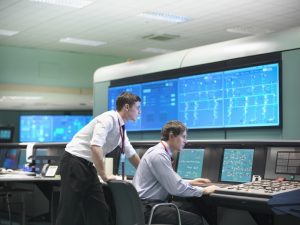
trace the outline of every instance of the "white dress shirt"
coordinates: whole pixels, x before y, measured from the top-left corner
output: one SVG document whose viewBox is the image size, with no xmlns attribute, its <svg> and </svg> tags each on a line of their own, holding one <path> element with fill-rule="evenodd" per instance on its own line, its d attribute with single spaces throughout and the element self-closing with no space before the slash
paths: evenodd
<svg viewBox="0 0 300 225">
<path fill-rule="evenodd" d="M 133 184 L 137 190 L 138 193 L 141 199 L 166 201 L 169 194 L 183 197 L 202 196 L 203 188 L 191 186 L 188 182 L 184 181 L 172 168 L 171 157 L 172 154 L 166 142 L 164 142 L 168 152 L 166 152 L 164 146 L 160 143 L 151 148 L 146 151 L 141 160 L 138 167 L 133 180 Z"/>
<path fill-rule="evenodd" d="M 91 145 L 101 146 L 103 150 L 103 156 L 114 150 L 117 146 L 122 144 L 121 143 L 120 126 L 124 125 L 124 122 L 118 112 L 114 111 L 108 111 L 96 117 L 91 121 L 77 133 L 74 136 L 70 142 L 66 146 L 65 150 L 73 155 L 80 157 L 92 162 Z M 127 158 L 131 158 L 136 152 L 130 143 L 125 130 L 124 152 Z"/>
</svg>

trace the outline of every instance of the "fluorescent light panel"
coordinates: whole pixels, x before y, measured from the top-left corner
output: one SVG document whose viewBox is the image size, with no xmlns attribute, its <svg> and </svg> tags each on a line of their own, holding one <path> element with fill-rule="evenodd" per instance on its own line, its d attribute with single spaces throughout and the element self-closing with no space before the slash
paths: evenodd
<svg viewBox="0 0 300 225">
<path fill-rule="evenodd" d="M 264 34 L 272 32 L 271 30 L 262 28 L 247 26 L 237 26 L 235 27 L 227 28 L 226 31 L 230 33 L 249 34 L 252 35 L 260 34 Z"/>
<path fill-rule="evenodd" d="M 138 15 L 139 16 L 140 16 L 151 19 L 160 20 L 175 23 L 183 23 L 191 20 L 191 18 L 190 17 L 174 15 L 169 13 L 161 12 L 149 11 L 151 12 L 145 12 Z"/>
<path fill-rule="evenodd" d="M 18 31 L 10 30 L 0 29 L 0 35 L 5 36 L 12 36 L 17 34 L 18 33 L 20 32 Z"/>
<path fill-rule="evenodd" d="M 91 46 L 98 46 L 106 44 L 106 42 L 90 40 L 80 39 L 76 38 L 66 37 L 67 38 L 63 38 L 59 40 L 60 42 L 64 43 L 80 45 Z"/>
<path fill-rule="evenodd" d="M 54 5 L 70 7 L 77 8 L 82 8 L 92 3 L 93 3 L 93 1 L 83 0 L 29 0 L 33 2 L 34 2 L 50 4 Z"/>
<path fill-rule="evenodd" d="M 145 52 L 156 53 L 162 54 L 172 52 L 169 50 L 157 48 L 153 48 L 149 47 L 149 48 L 142 49 L 141 51 Z"/>
<path fill-rule="evenodd" d="M 18 101 L 39 100 L 43 99 L 43 97 L 39 96 L 2 96 L 0 99 L 0 101 Z"/>
</svg>

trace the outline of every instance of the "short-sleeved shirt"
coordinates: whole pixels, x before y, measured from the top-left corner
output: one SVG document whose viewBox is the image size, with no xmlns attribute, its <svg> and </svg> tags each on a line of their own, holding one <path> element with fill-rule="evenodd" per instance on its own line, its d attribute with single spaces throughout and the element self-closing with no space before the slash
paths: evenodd
<svg viewBox="0 0 300 225">
<path fill-rule="evenodd" d="M 124 125 L 124 122 L 118 112 L 114 111 L 108 111 L 96 117 L 78 132 L 74 136 L 70 142 L 67 145 L 65 149 L 68 152 L 74 155 L 85 159 L 93 163 L 91 150 L 91 146 L 94 145 L 102 147 L 103 152 L 104 156 L 115 149 L 118 145 L 121 146 L 121 141 L 120 126 Z M 124 152 L 127 158 L 132 157 L 136 152 L 130 143 L 125 130 Z"/>
</svg>

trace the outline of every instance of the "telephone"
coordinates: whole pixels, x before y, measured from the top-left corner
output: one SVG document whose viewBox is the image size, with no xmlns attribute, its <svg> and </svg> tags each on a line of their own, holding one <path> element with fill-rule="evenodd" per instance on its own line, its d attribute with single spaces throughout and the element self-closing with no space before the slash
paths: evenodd
<svg viewBox="0 0 300 225">
<path fill-rule="evenodd" d="M 58 167 L 57 165 L 44 164 L 42 169 L 41 171 L 41 175 L 45 177 L 54 177 L 56 174 Z"/>
</svg>

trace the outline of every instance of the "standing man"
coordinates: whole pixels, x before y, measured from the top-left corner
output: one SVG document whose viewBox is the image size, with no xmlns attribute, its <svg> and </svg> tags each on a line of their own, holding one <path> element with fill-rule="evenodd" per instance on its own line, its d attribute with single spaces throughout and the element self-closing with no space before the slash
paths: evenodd
<svg viewBox="0 0 300 225">
<path fill-rule="evenodd" d="M 103 161 L 105 155 L 114 150 L 119 145 L 126 156 L 135 167 L 138 166 L 140 159 L 136 152 L 130 143 L 124 128 L 125 123 L 130 120 L 135 121 L 140 113 L 140 97 L 128 92 L 124 92 L 116 99 L 116 111 L 108 111 L 96 117 L 76 134 L 66 148 L 60 164 L 61 176 L 61 189 L 60 200 L 56 225 L 75 225 L 79 214 L 83 214 L 84 222 L 85 225 L 107 225 L 109 220 L 109 214 L 108 207 L 105 201 L 102 186 L 99 180 L 98 173 L 104 182 L 116 178 L 112 175 L 108 176 L 106 173 Z"/>
<path fill-rule="evenodd" d="M 187 141 L 187 129 L 180 121 L 170 121 L 162 128 L 161 135 L 161 142 L 147 150 L 143 156 L 133 179 L 133 183 L 141 199 L 145 209 L 145 220 L 148 221 L 150 215 L 151 209 L 156 203 L 168 201 L 168 194 L 181 197 L 200 197 L 204 194 L 209 194 L 215 191 L 216 187 L 213 185 L 203 188 L 196 186 L 205 183 L 209 183 L 210 180 L 201 178 L 195 179 L 190 182 L 185 181 L 173 170 L 172 163 L 173 159 L 181 149 L 182 150 Z M 180 210 L 181 219 L 182 225 L 202 225 L 202 218 L 200 217 L 201 211 L 192 205 L 182 202 L 179 204 L 176 203 Z M 167 224 L 177 224 L 177 216 L 175 208 L 164 206 L 157 208 L 154 214 L 152 222 L 156 224 L 162 223 Z"/>
</svg>

